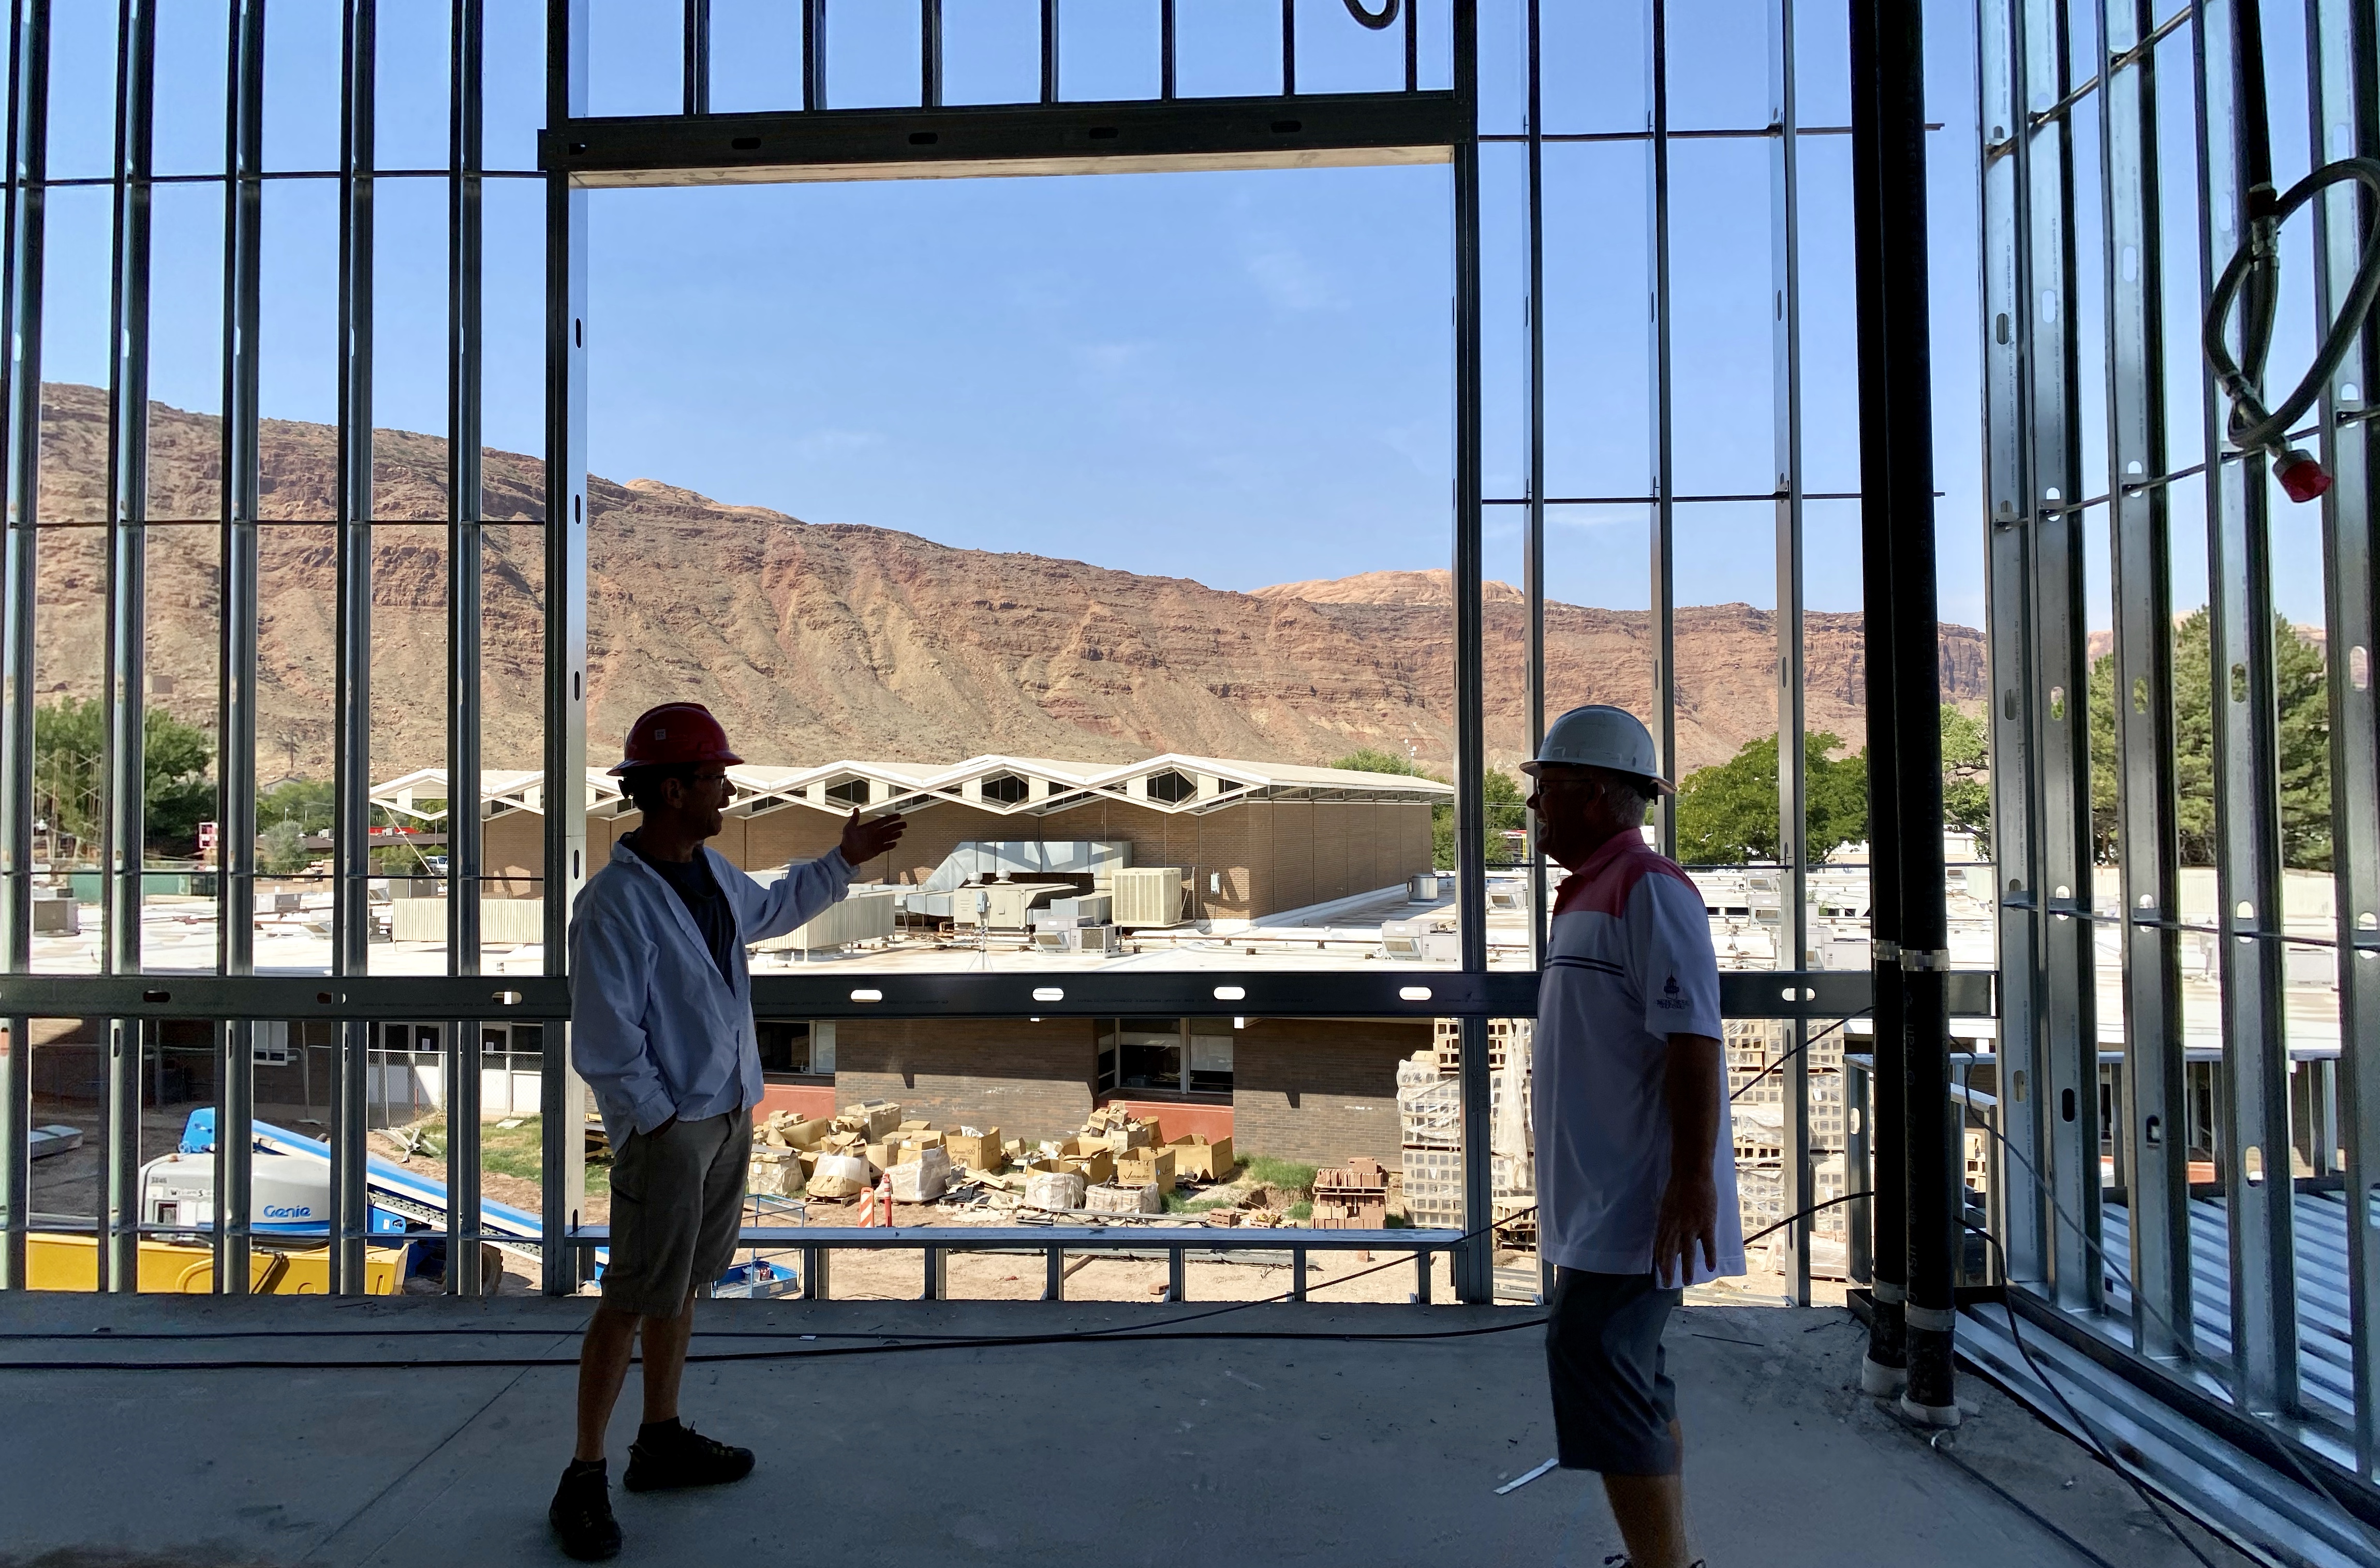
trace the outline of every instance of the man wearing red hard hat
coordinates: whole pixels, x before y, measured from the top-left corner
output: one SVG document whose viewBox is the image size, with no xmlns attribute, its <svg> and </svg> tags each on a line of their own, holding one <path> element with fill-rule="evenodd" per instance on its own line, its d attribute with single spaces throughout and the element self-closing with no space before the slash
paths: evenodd
<svg viewBox="0 0 2380 1568">
<path fill-rule="evenodd" d="M 707 846 L 735 794 L 726 769 L 740 762 L 718 721 L 699 703 L 675 702 L 650 709 L 632 724 L 615 774 L 641 819 L 577 896 L 569 934 L 573 1010 L 571 1064 L 591 1088 L 613 1150 L 610 1246 L 601 1304 L 586 1331 L 580 1365 L 577 1446 L 548 1517 L 565 1551 L 583 1561 L 614 1556 L 622 1539 L 608 1501 L 605 1435 L 638 1337 L 643 1343 L 643 1423 L 631 1450 L 624 1485 L 637 1491 L 733 1482 L 752 1470 L 753 1453 L 699 1435 L 678 1420 L 678 1392 L 697 1295 L 729 1267 L 742 1211 L 753 1107 L 762 1089 L 745 948 L 805 924 L 844 895 L 856 868 L 892 849 L 905 828 L 901 816 L 845 820 L 839 848 L 764 886 Z"/>
</svg>

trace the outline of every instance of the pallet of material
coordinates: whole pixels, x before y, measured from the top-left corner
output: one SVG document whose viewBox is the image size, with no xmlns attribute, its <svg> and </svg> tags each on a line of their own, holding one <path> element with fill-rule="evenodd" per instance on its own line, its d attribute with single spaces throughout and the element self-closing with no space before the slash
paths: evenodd
<svg viewBox="0 0 2380 1568">
<path fill-rule="evenodd" d="M 1318 1229 L 1385 1229 L 1388 1173 L 1378 1161 L 1358 1156 L 1345 1169 L 1323 1169 L 1315 1173 L 1312 1225 Z"/>
</svg>

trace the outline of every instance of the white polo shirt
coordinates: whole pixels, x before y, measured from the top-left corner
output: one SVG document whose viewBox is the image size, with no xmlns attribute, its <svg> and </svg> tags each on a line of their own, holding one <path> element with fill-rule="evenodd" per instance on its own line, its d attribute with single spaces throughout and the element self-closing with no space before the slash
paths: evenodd
<svg viewBox="0 0 2380 1568">
<path fill-rule="evenodd" d="M 1640 1274 L 1651 1270 L 1654 1232 L 1670 1170 L 1670 1122 L 1666 1100 L 1665 1058 L 1673 1032 L 1722 1038 L 1716 960 L 1701 893 L 1682 869 L 1631 831 L 1606 843 L 1559 888 L 1540 993 L 1534 1087 L 1541 1246 L 1557 1265 L 1595 1272 Z M 1719 1099 L 1712 1172 L 1718 1197 L 1716 1270 L 1697 1258 L 1689 1284 L 1746 1271 L 1724 1071 L 1714 1091 Z"/>
</svg>

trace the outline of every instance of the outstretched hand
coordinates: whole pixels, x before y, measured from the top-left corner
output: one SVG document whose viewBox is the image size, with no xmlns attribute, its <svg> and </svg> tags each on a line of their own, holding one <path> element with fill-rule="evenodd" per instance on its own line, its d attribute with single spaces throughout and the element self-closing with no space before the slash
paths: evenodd
<svg viewBox="0 0 2380 1568">
<path fill-rule="evenodd" d="M 855 869 L 885 854 L 895 846 L 905 831 L 905 820 L 898 813 L 863 822 L 858 810 L 854 809 L 844 825 L 839 848 L 844 859 Z"/>
</svg>

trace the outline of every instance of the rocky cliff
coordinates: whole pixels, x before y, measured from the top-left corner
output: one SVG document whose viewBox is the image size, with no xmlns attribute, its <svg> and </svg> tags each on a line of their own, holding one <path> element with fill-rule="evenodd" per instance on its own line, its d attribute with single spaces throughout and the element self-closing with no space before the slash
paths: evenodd
<svg viewBox="0 0 2380 1568">
<path fill-rule="evenodd" d="M 808 523 L 764 508 L 729 505 L 653 480 L 590 480 L 589 604 L 590 757 L 609 754 L 630 719 L 651 702 L 692 697 L 711 704 L 755 761 L 950 760 L 984 751 L 1119 761 L 1163 749 L 1310 764 L 1372 746 L 1448 766 L 1454 719 L 1450 574 L 1392 571 L 1240 593 L 1038 555 L 955 549 L 886 529 Z M 330 426 L 267 420 L 262 431 L 259 737 L 264 776 L 326 774 L 333 737 L 336 449 Z M 446 675 L 445 443 L 431 436 L 382 430 L 373 446 L 371 767 L 382 777 L 443 761 Z M 215 419 L 153 406 L 145 599 L 152 701 L 195 723 L 212 724 L 217 680 L 220 468 Z M 89 386 L 45 386 L 42 517 L 61 526 L 41 537 L 37 697 L 96 695 L 103 650 L 106 443 L 104 395 Z M 488 450 L 483 584 L 484 748 L 489 767 L 535 767 L 539 761 L 541 465 L 535 457 Z M 1680 608 L 1675 624 L 1681 760 L 1691 771 L 1775 730 L 1775 630 L 1769 612 L 1730 604 Z M 1547 638 L 1551 701 L 1642 704 L 1654 678 L 1646 614 L 1548 603 Z M 1860 616 L 1813 614 L 1805 624 L 1808 725 L 1859 744 L 1864 731 Z M 1507 767 L 1525 753 L 1524 602 L 1500 582 L 1487 591 L 1488 734 L 1491 762 Z M 1940 633 L 1946 700 L 1982 695 L 1982 635 L 1946 624 Z"/>
</svg>

